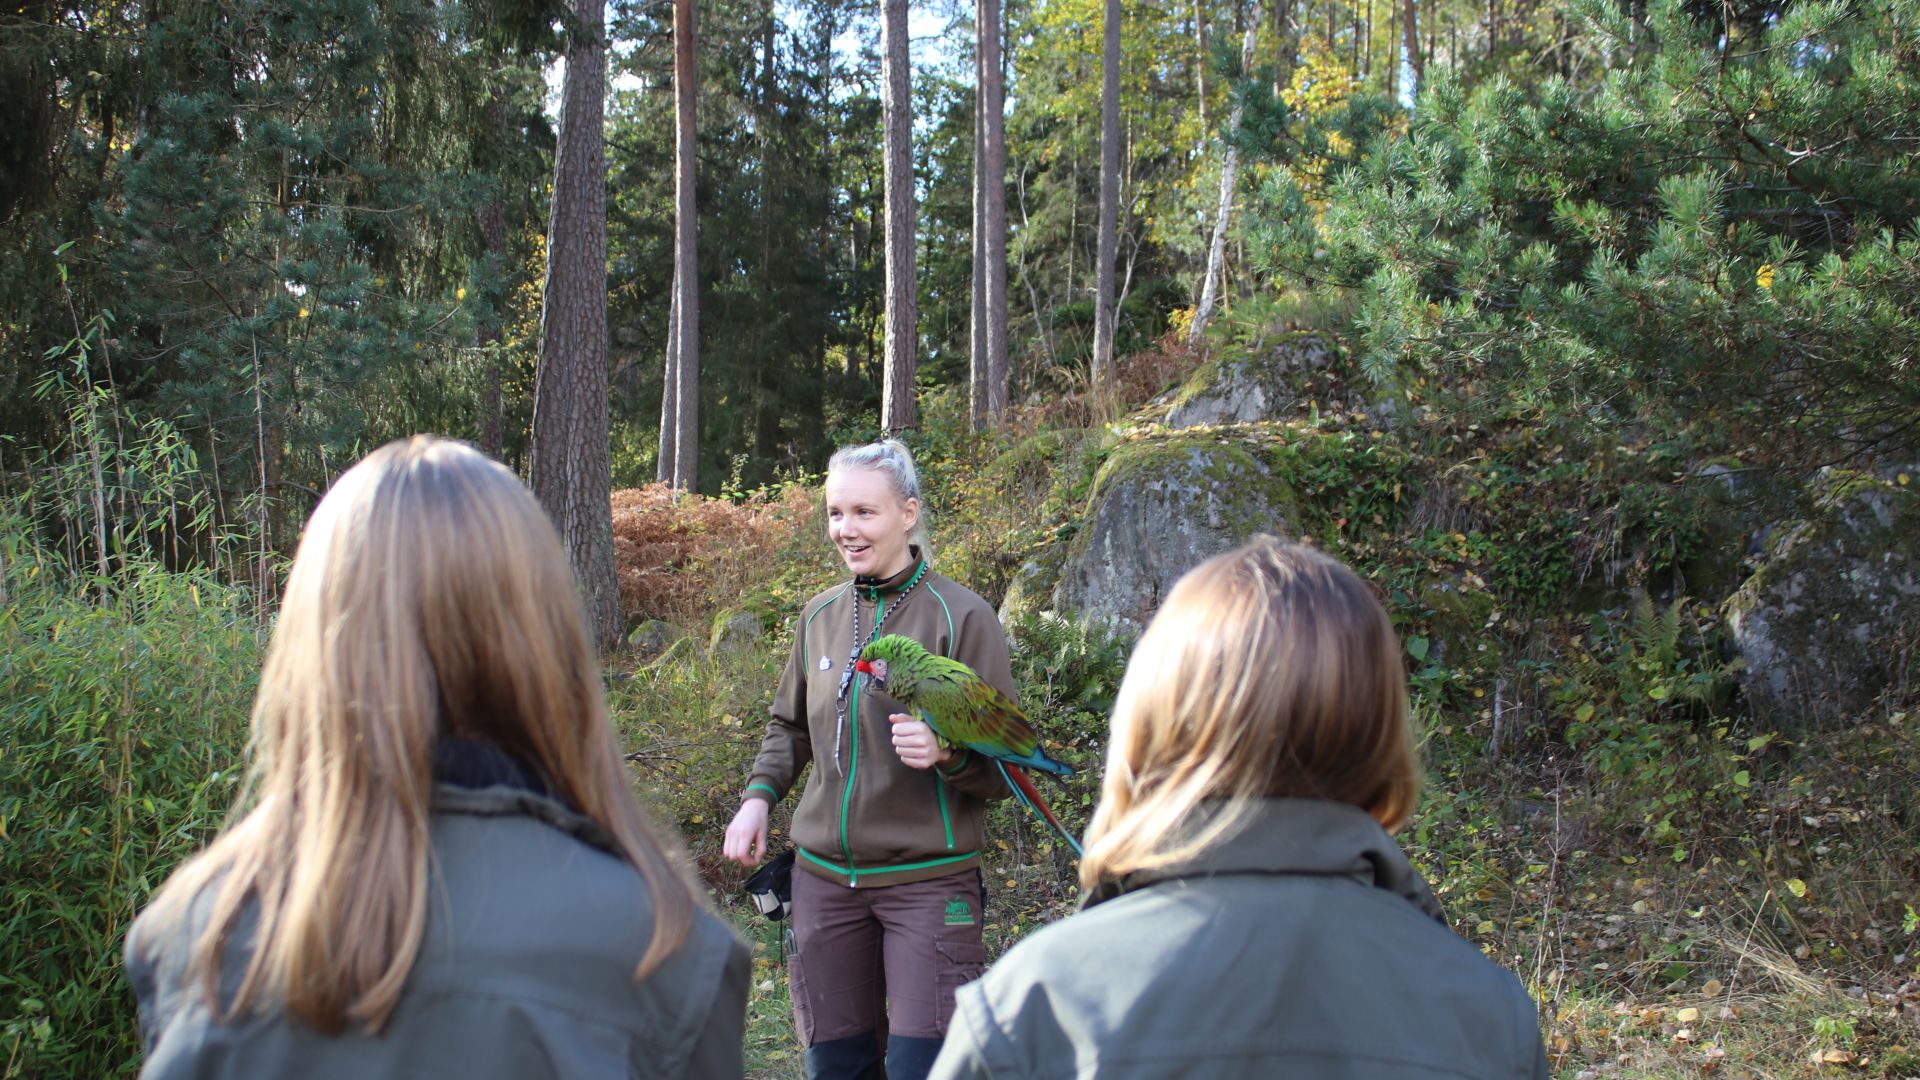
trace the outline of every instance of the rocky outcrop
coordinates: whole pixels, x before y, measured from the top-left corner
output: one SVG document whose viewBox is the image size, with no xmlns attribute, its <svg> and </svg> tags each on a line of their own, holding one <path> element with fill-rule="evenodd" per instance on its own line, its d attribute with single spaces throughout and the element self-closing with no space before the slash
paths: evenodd
<svg viewBox="0 0 1920 1080">
<path fill-rule="evenodd" d="M 1292 535 L 1299 516 L 1295 496 L 1281 466 L 1255 443 L 1171 432 L 1123 444 L 1113 451 L 1097 474 L 1084 521 L 1067 546 L 1058 582 L 1051 595 L 1053 609 L 1072 612 L 1126 633 L 1141 630 L 1180 576 L 1203 560 L 1238 545 L 1257 532 Z M 1033 583 L 1015 582 L 1031 592 Z"/>
<path fill-rule="evenodd" d="M 1299 375 L 1326 368 L 1335 357 L 1335 346 L 1329 338 L 1314 332 L 1299 332 L 1284 337 L 1261 354 L 1211 358 L 1189 377 L 1176 395 L 1166 422 L 1170 428 L 1247 423 L 1278 419 L 1290 411 L 1300 396 Z"/>
<path fill-rule="evenodd" d="M 1885 696 L 1913 693 L 1916 655 L 1920 653 L 1920 495 L 1911 484 L 1911 469 L 1885 476 L 1831 472 L 1822 479 L 1818 511 L 1811 519 L 1773 529 L 1762 564 L 1727 603 L 1734 644 L 1744 665 L 1740 680 L 1755 713 L 1771 727 L 1841 726 L 1872 719 L 1875 704 Z"/>
</svg>

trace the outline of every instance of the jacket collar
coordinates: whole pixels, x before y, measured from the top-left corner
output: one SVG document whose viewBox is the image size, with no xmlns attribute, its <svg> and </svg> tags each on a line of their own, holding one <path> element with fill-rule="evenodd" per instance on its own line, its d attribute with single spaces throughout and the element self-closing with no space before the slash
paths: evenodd
<svg viewBox="0 0 1920 1080">
<path fill-rule="evenodd" d="M 1103 883 L 1090 892 L 1083 906 L 1090 907 L 1127 893 L 1167 881 L 1228 875 L 1312 875 L 1346 877 L 1399 895 L 1442 924 L 1447 923 L 1441 907 L 1428 886 L 1385 830 L 1363 809 L 1344 803 L 1313 799 L 1273 798 L 1257 801 L 1242 826 L 1186 863 L 1134 873 L 1119 881 Z"/>
<path fill-rule="evenodd" d="M 593 846 L 625 859 L 614 837 L 597 822 L 571 808 L 556 796 L 537 769 L 486 741 L 443 735 L 436 742 L 434 750 L 434 785 L 432 804 L 433 811 L 483 817 L 523 816 L 533 818 Z"/>
<path fill-rule="evenodd" d="M 910 559 L 909 564 L 899 572 L 886 578 L 855 577 L 853 584 L 870 599 L 881 595 L 889 596 L 903 590 L 924 576 L 924 572 L 930 572 L 930 566 L 917 545 L 909 546 Z"/>
</svg>

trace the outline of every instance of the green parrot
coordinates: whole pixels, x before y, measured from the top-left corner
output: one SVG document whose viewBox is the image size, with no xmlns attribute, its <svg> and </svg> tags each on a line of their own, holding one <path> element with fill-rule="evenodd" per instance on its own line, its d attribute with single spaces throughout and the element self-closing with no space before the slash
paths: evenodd
<svg viewBox="0 0 1920 1080">
<path fill-rule="evenodd" d="M 1073 768 L 1048 756 L 1040 745 L 1038 735 L 1019 706 L 961 662 L 932 654 L 915 640 L 901 635 L 886 635 L 865 646 L 854 668 L 869 677 L 875 686 L 919 716 L 945 745 L 964 747 L 995 761 L 1019 799 L 1057 829 L 1077 854 L 1081 848 L 1049 808 L 1024 770 L 1030 768 L 1065 777 L 1073 774 Z"/>
</svg>

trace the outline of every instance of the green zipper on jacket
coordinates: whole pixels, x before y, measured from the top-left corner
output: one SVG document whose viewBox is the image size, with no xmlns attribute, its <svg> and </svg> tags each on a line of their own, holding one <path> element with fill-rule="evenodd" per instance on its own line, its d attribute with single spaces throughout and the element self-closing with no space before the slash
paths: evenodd
<svg viewBox="0 0 1920 1080">
<path fill-rule="evenodd" d="M 857 880 L 857 874 L 851 854 L 849 827 L 850 803 L 857 771 L 859 750 L 858 735 L 860 724 L 858 704 L 862 690 L 861 676 L 856 673 L 851 690 L 849 725 L 852 745 L 851 762 L 843 792 L 840 823 L 843 854 L 846 859 L 850 880 Z M 884 616 L 884 601 L 880 600 L 877 589 L 872 592 L 876 607 L 875 626 L 879 625 Z M 860 600 L 856 587 L 853 593 L 856 610 Z M 860 643 L 856 641 L 854 646 L 859 647 Z"/>
<path fill-rule="evenodd" d="M 939 765 L 934 768 L 936 784 L 936 797 L 939 804 L 945 834 L 946 848 L 950 851 L 954 850 L 955 844 L 946 785 L 943 777 L 939 772 Z"/>
</svg>

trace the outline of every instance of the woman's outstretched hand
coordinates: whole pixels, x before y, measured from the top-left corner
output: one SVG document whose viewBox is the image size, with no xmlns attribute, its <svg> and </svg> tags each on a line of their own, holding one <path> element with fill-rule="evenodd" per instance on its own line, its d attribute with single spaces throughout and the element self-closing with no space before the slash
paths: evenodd
<svg viewBox="0 0 1920 1080">
<path fill-rule="evenodd" d="M 905 764 L 916 769 L 924 769 L 950 761 L 953 751 L 941 745 L 938 738 L 924 721 L 910 715 L 896 713 L 889 716 L 892 726 L 891 740 L 896 753 Z"/>
<path fill-rule="evenodd" d="M 748 867 L 757 866 L 763 859 L 767 847 L 768 833 L 769 805 L 764 799 L 748 798 L 744 803 L 726 830 L 723 851 L 725 857 Z"/>
</svg>

